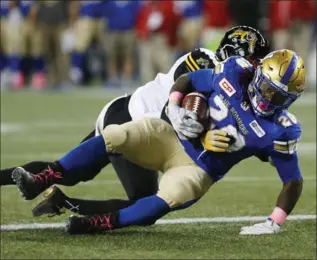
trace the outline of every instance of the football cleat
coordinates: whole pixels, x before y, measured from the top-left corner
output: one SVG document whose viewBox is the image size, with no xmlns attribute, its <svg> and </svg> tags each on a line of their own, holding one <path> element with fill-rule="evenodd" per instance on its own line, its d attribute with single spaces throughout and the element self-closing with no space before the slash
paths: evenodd
<svg viewBox="0 0 317 260">
<path fill-rule="evenodd" d="M 50 168 L 44 170 L 38 174 L 33 174 L 27 171 L 21 167 L 17 167 L 12 173 L 12 178 L 16 184 L 22 196 L 26 200 L 31 200 L 35 198 L 45 190 L 55 183 L 55 181 L 62 178 L 60 172 L 56 172 Z"/>
<path fill-rule="evenodd" d="M 39 203 L 32 209 L 33 216 L 37 217 L 43 215 L 48 214 L 48 217 L 52 217 L 56 215 L 60 215 L 66 212 L 66 210 L 63 205 L 67 197 L 58 187 L 54 186 L 52 186 L 44 192 L 44 199 Z"/>
<path fill-rule="evenodd" d="M 88 234 L 101 233 L 107 231 L 112 230 L 116 228 L 117 218 L 117 213 L 108 213 L 108 214 L 92 216 L 73 216 L 75 215 L 70 216 L 68 220 L 65 228 L 65 232 L 69 234 Z"/>
</svg>

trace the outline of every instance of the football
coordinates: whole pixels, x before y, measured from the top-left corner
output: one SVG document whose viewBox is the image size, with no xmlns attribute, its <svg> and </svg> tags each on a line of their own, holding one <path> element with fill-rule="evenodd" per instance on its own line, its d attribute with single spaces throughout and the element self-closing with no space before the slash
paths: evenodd
<svg viewBox="0 0 317 260">
<path fill-rule="evenodd" d="M 208 126 L 209 118 L 208 100 L 207 99 L 202 93 L 196 91 L 188 94 L 183 98 L 182 103 L 182 107 L 186 109 L 187 110 L 194 112 L 197 116 L 198 117 L 198 121 L 204 125 L 205 127 Z"/>
</svg>

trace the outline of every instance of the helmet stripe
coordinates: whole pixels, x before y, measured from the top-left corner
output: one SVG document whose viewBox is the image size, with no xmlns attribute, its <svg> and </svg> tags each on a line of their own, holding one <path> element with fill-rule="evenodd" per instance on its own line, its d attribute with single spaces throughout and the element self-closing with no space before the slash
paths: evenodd
<svg viewBox="0 0 317 260">
<path fill-rule="evenodd" d="M 281 83 L 285 85 L 287 85 L 296 68 L 298 60 L 298 55 L 294 53 L 292 56 L 291 62 L 290 62 L 286 71 L 281 80 Z"/>
</svg>

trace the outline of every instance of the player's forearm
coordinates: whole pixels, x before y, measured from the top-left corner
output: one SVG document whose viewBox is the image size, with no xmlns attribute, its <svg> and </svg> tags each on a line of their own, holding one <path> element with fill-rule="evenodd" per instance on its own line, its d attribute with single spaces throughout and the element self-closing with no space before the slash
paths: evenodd
<svg viewBox="0 0 317 260">
<path fill-rule="evenodd" d="M 193 91 L 193 90 L 190 78 L 185 74 L 185 75 L 180 76 L 176 81 L 171 89 L 169 101 L 174 103 L 178 103 L 181 101 L 182 97 Z"/>
<path fill-rule="evenodd" d="M 297 202 L 301 194 L 303 185 L 303 179 L 299 179 L 297 180 L 293 180 L 285 184 L 284 184 L 283 188 L 278 197 L 276 207 L 278 207 L 285 211 L 287 215 L 291 213 Z"/>
</svg>

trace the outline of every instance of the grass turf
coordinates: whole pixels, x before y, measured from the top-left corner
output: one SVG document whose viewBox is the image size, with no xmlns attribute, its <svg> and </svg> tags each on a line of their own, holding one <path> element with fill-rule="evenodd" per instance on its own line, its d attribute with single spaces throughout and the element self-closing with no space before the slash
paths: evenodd
<svg viewBox="0 0 317 260">
<path fill-rule="evenodd" d="M 67 236 L 60 230 L 1 231 L 1 259 L 9 259 L 18 258 L 22 259 L 81 258 L 121 258 L 166 258 L 191 259 L 195 258 L 250 259 L 274 259 L 278 258 L 289 259 L 316 259 L 316 221 L 289 221 L 281 234 L 273 236 L 249 237 L 238 237 L 239 228 L 247 223 L 240 223 L 161 225 L 144 228 L 129 228 L 98 236 Z M 95 96 L 82 93 L 6 93 L 1 95 L 1 168 L 19 165 L 31 160 L 54 160 L 73 147 L 91 131 L 100 110 L 109 99 L 106 94 Z M 197 203 L 188 209 L 170 214 L 165 218 L 196 217 L 224 217 L 252 215 L 266 215 L 270 213 L 281 188 L 281 184 L 273 167 L 256 159 L 250 159 L 240 164 L 231 171 L 225 179 L 216 185 Z M 316 129 L 315 104 L 303 102 L 295 106 L 292 110 L 301 122 L 303 128 L 302 149 L 300 149 L 300 160 L 305 182 L 302 196 L 293 214 L 316 214 L 316 162 L 315 137 Z M 45 222 L 55 222 L 66 221 L 68 214 L 51 219 L 45 218 L 32 218 L 30 209 L 38 200 L 27 202 L 23 201 L 15 187 L 1 187 L 1 224 Z M 68 195 L 82 198 L 101 199 L 125 197 L 125 194 L 112 169 L 109 165 L 92 181 L 72 187 L 61 187 Z"/>
</svg>

